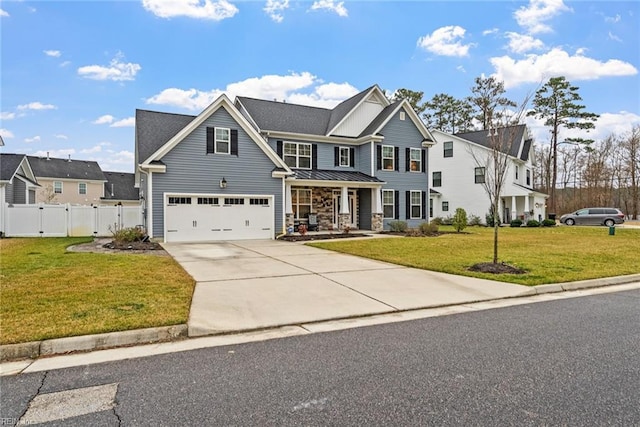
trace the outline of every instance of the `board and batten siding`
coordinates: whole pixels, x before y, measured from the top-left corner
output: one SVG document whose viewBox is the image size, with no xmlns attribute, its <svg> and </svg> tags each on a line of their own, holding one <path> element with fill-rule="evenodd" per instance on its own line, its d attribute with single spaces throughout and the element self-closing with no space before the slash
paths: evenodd
<svg viewBox="0 0 640 427">
<path fill-rule="evenodd" d="M 282 178 L 272 178 L 271 174 L 276 166 L 222 106 L 160 160 L 166 165 L 166 173 L 152 173 L 153 237 L 164 237 L 164 193 L 188 193 L 230 195 L 249 194 L 274 196 L 275 211 L 274 237 L 282 232 L 283 217 Z M 224 127 L 238 130 L 238 155 L 216 154 L 206 153 L 206 127 Z M 223 189 L 218 184 L 224 177 L 227 182 L 227 187 Z"/>
<path fill-rule="evenodd" d="M 408 219 L 406 213 L 406 191 L 423 191 L 423 217 L 428 218 L 429 172 L 429 150 L 421 146 L 424 137 L 406 113 L 405 120 L 400 120 L 400 109 L 383 128 L 380 133 L 384 135 L 384 142 L 375 145 L 387 145 L 398 147 L 399 161 L 399 171 L 393 171 L 378 170 L 375 164 L 374 168 L 376 177 L 387 182 L 382 188 L 398 191 L 399 200 L 398 207 L 399 216 L 396 220 L 406 221 L 409 227 L 416 227 L 428 219 Z M 416 172 L 406 171 L 406 148 L 421 148 L 425 153 L 425 172 Z M 389 228 L 390 219 L 384 219 L 385 230 Z M 377 164 L 376 153 L 373 157 Z"/>
<path fill-rule="evenodd" d="M 333 133 L 333 135 L 340 136 L 355 137 L 359 136 L 362 132 L 379 114 L 384 108 L 382 104 L 378 102 L 365 101 L 354 111 L 347 117 Z"/>
</svg>

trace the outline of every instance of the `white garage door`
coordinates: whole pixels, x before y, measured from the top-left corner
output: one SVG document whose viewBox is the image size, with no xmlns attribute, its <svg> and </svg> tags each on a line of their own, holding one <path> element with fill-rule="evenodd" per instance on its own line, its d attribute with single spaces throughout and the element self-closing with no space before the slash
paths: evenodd
<svg viewBox="0 0 640 427">
<path fill-rule="evenodd" d="M 272 239 L 274 235 L 274 205 L 272 196 L 250 196 L 246 195 L 234 196 L 206 195 L 165 195 L 165 241 L 170 242 L 197 242 L 227 240 L 260 239 Z"/>
</svg>

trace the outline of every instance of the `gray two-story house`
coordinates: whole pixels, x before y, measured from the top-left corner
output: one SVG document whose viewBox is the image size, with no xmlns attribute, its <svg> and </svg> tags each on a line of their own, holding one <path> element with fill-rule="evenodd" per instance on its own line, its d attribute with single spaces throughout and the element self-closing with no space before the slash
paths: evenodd
<svg viewBox="0 0 640 427">
<path fill-rule="evenodd" d="M 341 231 L 347 229 L 383 230 L 391 221 L 402 220 L 414 227 L 428 218 L 428 150 L 434 139 L 406 100 L 390 103 L 378 86 L 374 85 L 330 109 L 242 97 L 238 97 L 233 104 L 224 94 L 197 116 L 171 114 L 140 110 L 136 111 L 136 182 L 145 205 L 147 227 L 151 237 L 162 237 L 166 241 L 201 241 L 272 238 L 299 224 L 305 224 L 311 229 Z"/>
</svg>

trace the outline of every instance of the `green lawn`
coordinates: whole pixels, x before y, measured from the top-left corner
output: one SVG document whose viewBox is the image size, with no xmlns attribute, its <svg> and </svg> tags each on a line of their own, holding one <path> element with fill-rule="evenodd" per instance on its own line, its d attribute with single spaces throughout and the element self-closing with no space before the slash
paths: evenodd
<svg viewBox="0 0 640 427">
<path fill-rule="evenodd" d="M 0 344 L 5 344 L 62 337 L 186 323 L 195 282 L 172 258 L 152 255 L 81 253 L 66 252 L 66 248 L 71 245 L 91 241 L 91 238 L 12 238 L 0 240 Z"/>
<path fill-rule="evenodd" d="M 365 238 L 343 241 L 328 241 L 309 243 L 313 246 L 422 269 L 528 285 L 537 285 L 640 273 L 640 229 L 615 228 L 615 236 L 609 236 L 607 227 L 562 227 L 547 228 L 501 228 L 499 232 L 499 261 L 524 269 L 528 272 L 522 275 L 478 273 L 468 271 L 468 267 L 476 263 L 491 261 L 493 252 L 493 228 L 471 227 L 464 230 L 463 234 L 446 234 L 436 237 Z M 453 231 L 452 227 L 440 227 L 440 231 Z"/>
</svg>

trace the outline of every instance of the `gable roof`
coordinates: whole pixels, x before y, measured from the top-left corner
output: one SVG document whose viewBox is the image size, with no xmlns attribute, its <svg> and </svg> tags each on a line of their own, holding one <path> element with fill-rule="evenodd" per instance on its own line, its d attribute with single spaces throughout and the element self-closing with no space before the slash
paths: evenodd
<svg viewBox="0 0 640 427">
<path fill-rule="evenodd" d="M 152 154 L 145 158 L 141 157 L 135 160 L 138 164 L 148 166 L 158 161 L 199 126 L 214 113 L 219 109 L 223 108 L 249 136 L 274 164 L 277 167 L 281 167 L 289 172 L 289 168 L 279 156 L 269 146 L 262 137 L 230 101 L 226 95 L 222 94 L 204 110 L 179 131 L 165 143 L 159 146 Z M 141 142 L 136 140 L 136 146 Z"/>
<path fill-rule="evenodd" d="M 497 129 L 497 133 L 498 141 L 502 141 L 506 138 L 511 137 L 512 141 L 509 151 L 507 154 L 515 158 L 519 158 L 524 161 L 528 160 L 528 149 L 523 151 L 521 156 L 519 157 L 520 149 L 523 139 L 525 135 L 526 125 L 522 124 L 520 125 L 510 126 Z M 491 142 L 488 129 L 478 131 L 459 133 L 455 133 L 454 135 L 465 140 L 470 141 L 487 148 L 492 148 Z M 528 139 L 523 142 L 530 148 L 532 141 Z"/>
<path fill-rule="evenodd" d="M 134 187 L 135 181 L 135 174 L 131 173 L 115 172 L 103 172 L 106 179 L 104 191 L 105 196 L 102 199 L 115 200 L 139 200 L 139 189 Z"/>
<path fill-rule="evenodd" d="M 26 156 L 23 154 L 10 154 L 0 153 L 0 181 L 11 181 L 14 176 L 17 172 L 21 164 Z"/>
<path fill-rule="evenodd" d="M 97 162 L 93 161 L 53 158 L 49 157 L 45 158 L 41 157 L 27 156 L 30 165 L 36 178 L 53 178 L 68 179 L 89 180 L 106 181 L 101 169 Z"/>
<path fill-rule="evenodd" d="M 346 117 L 348 115 L 372 92 L 376 89 L 381 92 L 377 85 L 374 85 L 345 100 L 332 109 L 330 118 L 325 134 L 330 135 Z M 382 97 L 386 100 L 386 97 Z"/>
<path fill-rule="evenodd" d="M 136 109 L 135 121 L 136 155 L 137 163 L 143 162 L 187 125 L 196 118 L 196 116 L 152 111 Z"/>
<path fill-rule="evenodd" d="M 236 103 L 243 107 L 251 117 L 258 127 L 260 131 L 276 131 L 294 133 L 299 133 L 317 135 L 324 135 L 331 116 L 331 110 L 324 108 L 307 106 L 245 97 L 236 97 Z"/>
</svg>

